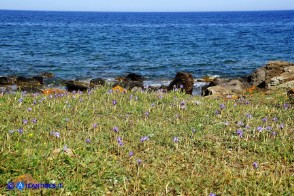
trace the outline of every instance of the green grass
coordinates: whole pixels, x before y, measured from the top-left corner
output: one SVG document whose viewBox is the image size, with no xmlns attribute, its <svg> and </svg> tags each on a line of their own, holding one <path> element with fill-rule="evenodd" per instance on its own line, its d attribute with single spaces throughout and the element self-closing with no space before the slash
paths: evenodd
<svg viewBox="0 0 294 196">
<path fill-rule="evenodd" d="M 123 94 L 115 93 L 108 93 L 109 87 L 104 87 L 85 94 L 67 94 L 61 97 L 17 93 L 17 94 L 0 96 L 0 194 L 9 195 L 19 195 L 19 190 L 10 191 L 6 189 L 7 183 L 21 175 L 29 173 L 40 183 L 49 183 L 53 181 L 63 184 L 63 188 L 55 190 L 44 190 L 46 195 L 185 195 L 208 195 L 212 193 L 219 195 L 292 195 L 294 191 L 294 149 L 293 145 L 294 127 L 294 111 L 293 106 L 286 108 L 282 105 L 288 101 L 286 95 L 279 90 L 269 95 L 257 93 L 240 100 L 226 100 L 217 98 L 190 96 L 175 92 L 165 94 L 140 92 Z M 64 152 L 54 156 L 52 150 L 66 146 L 74 152 L 74 156 L 69 156 Z M 239 129 L 243 130 L 243 138 L 235 132 Z M 52 131 L 61 133 L 59 138 L 51 134 Z M 119 146 L 118 137 L 122 138 L 123 146 Z M 146 141 L 140 142 L 143 136 L 149 137 Z M 260 126 L 265 129 L 261 132 L 256 129 Z M 118 127 L 119 131 L 114 132 L 113 127 Z M 253 167 L 254 162 L 258 163 L 258 168 Z M 248 118 L 245 114 L 251 114 L 253 118 Z M 219 108 L 221 104 L 225 105 L 224 109 Z M 28 189 L 21 193 L 29 194 Z M 112 105 L 114 100 L 118 101 L 116 105 Z M 216 110 L 220 110 L 220 114 L 216 114 Z M 22 135 L 18 130 L 23 129 Z M 135 153 L 130 157 L 129 152 Z M 265 116 L 267 121 L 262 121 Z M 38 120 L 34 124 L 33 119 Z M 175 136 L 179 141 L 175 142 Z M 281 123 L 284 127 L 280 128 Z"/>
</svg>

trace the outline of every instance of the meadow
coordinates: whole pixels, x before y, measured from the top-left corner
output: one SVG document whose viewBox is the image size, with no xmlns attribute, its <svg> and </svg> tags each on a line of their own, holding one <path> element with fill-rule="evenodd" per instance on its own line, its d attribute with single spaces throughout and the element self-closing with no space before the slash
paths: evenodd
<svg viewBox="0 0 294 196">
<path fill-rule="evenodd" d="M 190 96 L 177 91 L 169 93 L 153 92 L 132 92 L 122 93 L 112 92 L 110 85 L 87 92 L 78 92 L 55 95 L 30 94 L 22 92 L 14 94 L 6 94 L 0 97 L 0 195 L 38 194 L 51 195 L 290 195 L 294 194 L 294 148 L 293 144 L 294 128 L 294 110 L 285 93 L 278 90 L 270 93 L 254 92 L 237 99 Z M 7 190 L 7 184 L 23 174 L 31 174 L 34 179 L 41 183 L 62 183 L 62 188 L 56 189 L 28 190 Z"/>
</svg>

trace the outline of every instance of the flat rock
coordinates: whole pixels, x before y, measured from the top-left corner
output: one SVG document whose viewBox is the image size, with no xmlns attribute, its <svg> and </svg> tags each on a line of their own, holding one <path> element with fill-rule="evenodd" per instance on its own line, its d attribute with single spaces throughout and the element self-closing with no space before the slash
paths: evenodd
<svg viewBox="0 0 294 196">
<path fill-rule="evenodd" d="M 67 90 L 71 92 L 72 91 L 87 91 L 89 88 L 89 84 L 84 82 L 76 81 L 70 80 L 72 81 L 66 81 L 65 83 Z"/>
<path fill-rule="evenodd" d="M 98 86 L 104 86 L 106 82 L 104 79 L 100 78 L 94 78 L 96 79 L 92 79 L 90 82 L 90 87 L 93 88 L 97 87 Z"/>
</svg>

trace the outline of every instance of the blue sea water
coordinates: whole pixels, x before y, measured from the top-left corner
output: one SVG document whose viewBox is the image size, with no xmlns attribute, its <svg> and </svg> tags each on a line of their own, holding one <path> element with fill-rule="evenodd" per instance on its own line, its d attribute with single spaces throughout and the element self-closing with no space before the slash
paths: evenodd
<svg viewBox="0 0 294 196">
<path fill-rule="evenodd" d="M 294 11 L 248 12 L 167 13 L 118 13 L 72 12 L 2 11 L 0 13 L 0 75 L 34 75 L 45 72 L 52 72 L 58 77 L 66 79 L 82 79 L 99 77 L 106 78 L 112 78 L 132 72 L 141 74 L 149 80 L 163 80 L 173 78 L 177 71 L 184 71 L 191 72 L 195 78 L 207 75 L 219 75 L 223 77 L 233 77 L 246 75 L 270 60 L 294 61 Z"/>
</svg>

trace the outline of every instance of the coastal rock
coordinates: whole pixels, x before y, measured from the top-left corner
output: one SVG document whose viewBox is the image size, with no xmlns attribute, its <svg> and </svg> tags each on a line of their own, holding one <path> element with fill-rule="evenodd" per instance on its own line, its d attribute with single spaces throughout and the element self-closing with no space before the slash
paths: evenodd
<svg viewBox="0 0 294 196">
<path fill-rule="evenodd" d="M 248 81 L 251 85 L 256 86 L 260 88 L 264 88 L 269 89 L 275 88 L 284 83 L 294 80 L 294 65 L 293 63 L 277 61 L 271 61 L 263 67 L 260 68 L 255 71 L 248 77 Z"/>
<path fill-rule="evenodd" d="M 16 84 L 20 86 L 39 86 L 41 85 L 40 81 L 37 80 L 33 78 L 29 78 L 21 76 L 18 76 L 16 79 Z"/>
<path fill-rule="evenodd" d="M 104 79 L 100 78 L 94 78 L 96 79 L 92 79 L 90 82 L 90 88 L 94 88 L 98 86 L 104 86 L 106 82 L 105 81 Z"/>
<path fill-rule="evenodd" d="M 13 77 L 0 77 L 0 85 L 11 85 L 15 83 L 15 78 Z"/>
<path fill-rule="evenodd" d="M 144 79 L 143 76 L 133 73 L 131 73 L 127 75 L 126 79 L 128 80 L 140 82 L 143 82 Z"/>
<path fill-rule="evenodd" d="M 228 80 L 222 79 L 224 80 L 219 80 L 211 82 L 206 88 L 203 88 L 202 93 L 203 96 L 207 96 L 211 95 L 216 96 L 222 96 L 236 94 L 242 94 L 244 91 L 245 86 L 244 82 L 236 79 L 234 80 Z"/>
<path fill-rule="evenodd" d="M 46 72 L 42 73 L 42 76 L 45 78 L 53 78 L 54 76 L 54 74 L 49 72 Z"/>
<path fill-rule="evenodd" d="M 89 84 L 88 84 L 84 82 L 69 80 L 71 81 L 66 81 L 65 83 L 67 90 L 71 92 L 74 91 L 87 91 L 89 88 Z"/>
<path fill-rule="evenodd" d="M 294 87 L 287 92 L 287 93 L 290 103 L 294 103 Z"/>
<path fill-rule="evenodd" d="M 175 79 L 170 83 L 168 87 L 168 91 L 170 91 L 174 89 L 174 88 L 178 88 L 178 89 L 182 87 L 186 94 L 188 94 L 192 95 L 192 93 L 194 85 L 194 80 L 192 74 L 184 72 L 178 72 L 176 75 Z"/>
<path fill-rule="evenodd" d="M 33 78 L 34 80 L 39 82 L 40 84 L 44 84 L 44 80 L 43 76 L 34 76 Z"/>
</svg>

